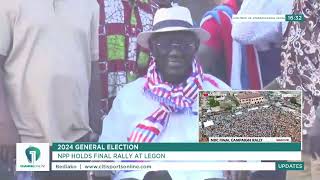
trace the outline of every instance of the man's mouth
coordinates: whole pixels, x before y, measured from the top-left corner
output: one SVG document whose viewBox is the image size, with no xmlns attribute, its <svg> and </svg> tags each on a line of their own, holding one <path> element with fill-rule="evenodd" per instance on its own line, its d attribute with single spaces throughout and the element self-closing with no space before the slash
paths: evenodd
<svg viewBox="0 0 320 180">
<path fill-rule="evenodd" d="M 174 59 L 170 58 L 172 59 L 168 59 L 168 66 L 173 67 L 180 67 L 184 65 L 183 60 L 179 59 Z"/>
</svg>

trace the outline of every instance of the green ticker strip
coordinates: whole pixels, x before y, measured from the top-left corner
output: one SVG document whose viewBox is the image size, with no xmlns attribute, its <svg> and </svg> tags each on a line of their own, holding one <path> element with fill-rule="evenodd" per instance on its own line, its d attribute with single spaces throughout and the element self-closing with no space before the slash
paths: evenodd
<svg viewBox="0 0 320 180">
<path fill-rule="evenodd" d="M 268 152 L 273 151 L 301 151 L 301 143 L 53 143 L 52 148 L 53 151 L 202 151 L 206 152 L 213 151 L 264 151 Z"/>
</svg>

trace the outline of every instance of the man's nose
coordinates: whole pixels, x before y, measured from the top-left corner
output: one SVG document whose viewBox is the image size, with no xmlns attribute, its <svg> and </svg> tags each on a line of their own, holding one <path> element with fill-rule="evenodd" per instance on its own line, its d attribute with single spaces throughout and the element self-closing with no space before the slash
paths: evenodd
<svg viewBox="0 0 320 180">
<path fill-rule="evenodd" d="M 169 52 L 169 56 L 182 56 L 183 53 L 182 53 L 181 49 L 177 46 L 172 46 Z"/>
</svg>

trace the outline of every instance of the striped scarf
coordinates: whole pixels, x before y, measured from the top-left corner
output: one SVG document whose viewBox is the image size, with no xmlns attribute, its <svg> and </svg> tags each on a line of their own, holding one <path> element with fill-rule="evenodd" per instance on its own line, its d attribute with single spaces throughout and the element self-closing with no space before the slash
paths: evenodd
<svg viewBox="0 0 320 180">
<path fill-rule="evenodd" d="M 147 80 L 144 86 L 144 93 L 151 98 L 156 101 L 160 103 L 160 107 L 148 117 L 138 124 L 134 129 L 128 139 L 128 142 L 143 143 L 149 143 L 154 141 L 161 133 L 166 127 L 171 113 L 175 113 L 192 112 L 192 106 L 196 99 L 198 94 L 198 90 L 202 90 L 203 88 L 202 84 L 204 75 L 200 66 L 195 59 L 193 62 L 193 70 L 191 76 L 187 79 L 185 83 L 178 85 L 173 85 L 162 81 L 160 76 L 156 69 L 156 64 L 154 60 L 152 60 L 149 67 L 148 72 L 146 76 Z"/>
</svg>

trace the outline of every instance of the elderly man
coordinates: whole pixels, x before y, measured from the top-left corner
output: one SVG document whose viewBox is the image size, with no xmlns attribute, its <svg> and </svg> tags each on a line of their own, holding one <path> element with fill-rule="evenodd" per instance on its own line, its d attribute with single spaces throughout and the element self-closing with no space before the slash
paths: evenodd
<svg viewBox="0 0 320 180">
<path fill-rule="evenodd" d="M 144 78 L 140 78 L 124 87 L 119 93 L 114 102 L 113 107 L 105 120 L 100 142 L 143 142 L 147 143 L 162 142 L 199 142 L 198 123 L 197 115 L 198 111 L 197 99 L 199 90 L 210 90 L 229 89 L 229 87 L 221 81 L 214 77 L 203 73 L 201 67 L 194 58 L 200 43 L 208 39 L 210 35 L 205 31 L 198 28 L 193 28 L 193 23 L 190 12 L 187 8 L 176 6 L 170 8 L 164 8 L 157 11 L 154 18 L 153 29 L 152 31 L 140 33 L 138 37 L 138 43 L 143 47 L 151 50 L 154 58 L 150 63 L 147 74 Z M 170 176 L 174 179 L 195 179 L 218 178 L 223 177 L 222 172 L 213 171 L 205 172 L 170 172 Z M 129 178 L 143 179 L 147 172 L 143 171 L 131 171 L 129 172 L 119 172 L 116 179 Z"/>
</svg>

